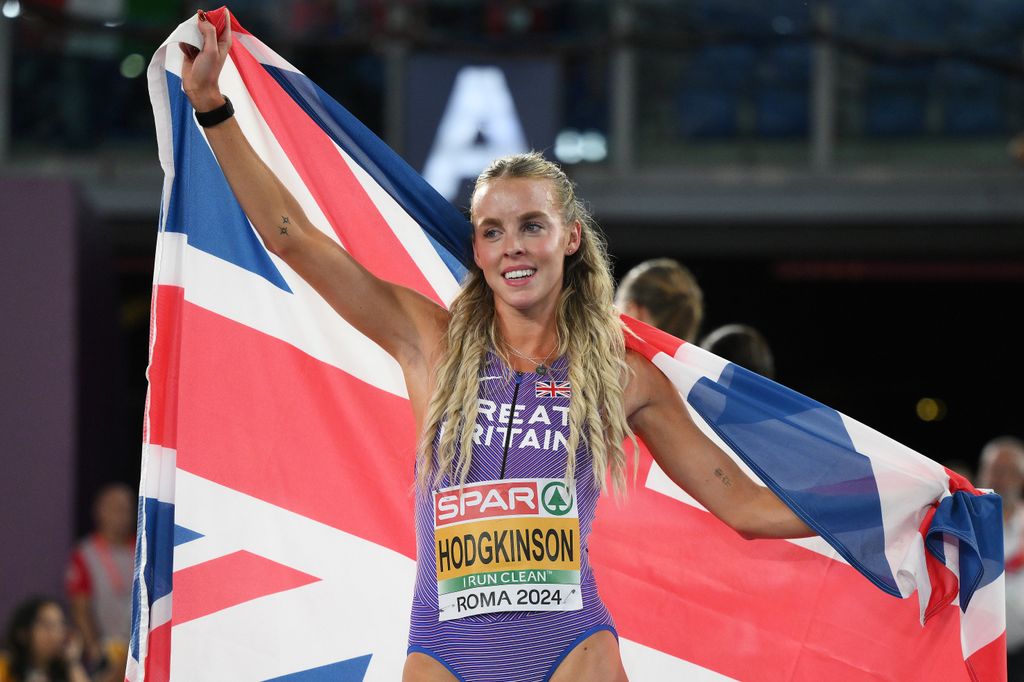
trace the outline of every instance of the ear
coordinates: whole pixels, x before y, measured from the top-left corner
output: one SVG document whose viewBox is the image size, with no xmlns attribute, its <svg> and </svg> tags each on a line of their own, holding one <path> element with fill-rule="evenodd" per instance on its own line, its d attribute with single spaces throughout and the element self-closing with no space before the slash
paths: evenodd
<svg viewBox="0 0 1024 682">
<path fill-rule="evenodd" d="M 566 248 L 566 255 L 572 255 L 579 249 L 581 242 L 581 236 L 582 228 L 580 222 L 576 221 L 571 228 L 568 241 Z"/>
</svg>

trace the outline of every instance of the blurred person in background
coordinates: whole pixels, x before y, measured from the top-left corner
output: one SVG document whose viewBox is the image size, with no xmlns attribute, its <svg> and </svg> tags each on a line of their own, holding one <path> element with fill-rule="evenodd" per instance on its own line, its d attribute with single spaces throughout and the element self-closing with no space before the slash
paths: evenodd
<svg viewBox="0 0 1024 682">
<path fill-rule="evenodd" d="M 773 354 L 764 336 L 756 329 L 750 326 L 741 324 L 728 324 L 715 329 L 706 336 L 700 345 L 705 349 L 723 358 L 767 378 L 774 379 L 775 371 Z"/>
<path fill-rule="evenodd" d="M 66 573 L 66 586 L 74 624 L 82 634 L 86 661 L 91 669 L 124 669 L 123 664 L 126 655 L 131 621 L 131 594 L 133 574 L 136 518 L 136 499 L 128 485 L 117 483 L 103 487 L 95 498 L 93 511 L 95 531 L 77 544 Z"/>
<path fill-rule="evenodd" d="M 660 258 L 645 261 L 631 269 L 624 277 L 616 294 L 616 305 L 623 313 L 660 329 L 688 342 L 693 342 L 697 337 L 703 316 L 703 294 L 693 274 L 684 266 L 672 259 Z"/>
<path fill-rule="evenodd" d="M 79 637 L 70 636 L 62 607 L 55 600 L 44 597 L 33 597 L 21 603 L 15 610 L 7 629 L 6 642 L 8 649 L 8 659 L 0 661 L 0 682 L 89 682 L 89 677 L 80 661 L 82 648 Z"/>
<path fill-rule="evenodd" d="M 1024 490 L 1024 442 L 1011 436 L 1002 436 L 991 441 L 983 447 L 979 466 L 978 483 L 979 487 L 992 489 L 1001 496 L 1003 504 L 1003 526 L 1005 569 L 1006 617 L 1006 642 L 1008 658 L 1008 682 L 1024 681 L 1024 507 L 1021 503 L 1022 490 Z"/>
</svg>

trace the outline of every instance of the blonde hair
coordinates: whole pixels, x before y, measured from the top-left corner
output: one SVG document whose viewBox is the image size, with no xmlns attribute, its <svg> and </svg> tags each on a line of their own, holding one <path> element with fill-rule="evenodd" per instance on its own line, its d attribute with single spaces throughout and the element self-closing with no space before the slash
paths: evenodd
<svg viewBox="0 0 1024 682">
<path fill-rule="evenodd" d="M 633 441 L 634 467 L 637 456 L 636 440 L 626 421 L 623 396 L 629 370 L 625 360 L 624 329 L 613 307 L 613 284 L 605 241 L 581 201 L 576 196 L 573 184 L 558 166 L 534 152 L 496 159 L 477 179 L 473 195 L 489 181 L 499 178 L 545 179 L 551 181 L 565 225 L 581 224 L 580 248 L 565 258 L 563 285 L 556 311 L 558 354 L 569 357 L 569 379 L 573 388 L 570 401 L 566 480 L 575 479 L 575 454 L 581 438 L 592 454 L 594 480 L 604 491 L 609 473 L 616 491 L 625 489 L 627 461 L 622 442 L 628 437 Z M 491 348 L 509 364 L 497 325 L 493 294 L 478 266 L 473 264 L 451 306 L 443 354 L 435 370 L 434 387 L 419 443 L 416 479 L 421 486 L 438 485 L 446 473 L 451 481 L 466 482 L 473 455 L 473 432 L 478 412 L 479 373 L 485 363 L 487 351 Z M 431 452 L 437 440 L 436 462 L 432 461 Z"/>
</svg>

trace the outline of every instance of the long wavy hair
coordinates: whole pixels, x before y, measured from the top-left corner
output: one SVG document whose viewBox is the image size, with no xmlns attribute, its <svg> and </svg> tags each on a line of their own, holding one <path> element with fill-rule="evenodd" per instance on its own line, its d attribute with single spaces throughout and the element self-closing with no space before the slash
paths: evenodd
<svg viewBox="0 0 1024 682">
<path fill-rule="evenodd" d="M 591 451 L 595 480 L 603 491 L 609 474 L 616 491 L 625 490 L 627 458 L 622 446 L 627 437 L 633 442 L 634 466 L 637 455 L 636 439 L 626 421 L 623 394 L 629 371 L 625 358 L 623 326 L 613 307 L 614 285 L 605 241 L 582 202 L 576 197 L 574 185 L 557 165 L 534 152 L 498 158 L 476 180 L 474 195 L 487 183 L 498 178 L 545 179 L 552 183 L 565 226 L 581 224 L 580 248 L 565 258 L 563 284 L 556 312 L 558 354 L 569 358 L 569 379 L 573 388 L 570 401 L 566 462 L 566 481 L 575 479 L 576 451 L 581 439 Z M 493 293 L 479 267 L 473 263 L 451 307 L 443 353 L 435 370 L 434 387 L 418 448 L 417 481 L 420 486 L 438 485 L 446 474 L 450 480 L 465 484 L 473 459 L 473 432 L 478 413 L 479 373 L 491 348 L 510 364 L 497 324 Z M 431 455 L 436 440 L 436 461 Z"/>
</svg>

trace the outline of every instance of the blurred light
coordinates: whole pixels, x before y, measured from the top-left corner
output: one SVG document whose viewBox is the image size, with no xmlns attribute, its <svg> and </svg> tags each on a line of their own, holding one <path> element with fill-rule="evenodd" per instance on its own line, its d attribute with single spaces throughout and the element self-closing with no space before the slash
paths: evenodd
<svg viewBox="0 0 1024 682">
<path fill-rule="evenodd" d="M 116 28 L 121 26 L 125 23 L 123 19 L 118 19 L 120 20 L 108 21 L 104 22 L 104 26 L 108 28 Z"/>
<path fill-rule="evenodd" d="M 120 70 L 122 76 L 126 78 L 132 79 L 141 75 L 145 69 L 145 59 L 141 54 L 133 53 L 125 57 L 121 63 Z"/>
<path fill-rule="evenodd" d="M 576 164 L 582 161 L 591 162 L 598 162 L 604 160 L 607 156 L 607 141 L 604 135 L 598 131 L 587 131 L 581 132 L 574 129 L 565 129 L 558 134 L 555 141 L 554 154 L 560 162 L 568 164 Z"/>
<path fill-rule="evenodd" d="M 591 162 L 598 162 L 604 160 L 607 156 L 607 144 L 606 139 L 603 134 L 597 131 L 586 131 L 581 136 L 581 152 L 584 160 Z"/>
<path fill-rule="evenodd" d="M 17 18 L 21 12 L 20 2 L 17 0 L 6 0 L 2 7 L 2 13 L 4 17 L 11 19 Z"/>
<path fill-rule="evenodd" d="M 579 163 L 582 159 L 582 154 L 580 148 L 579 135 L 578 131 L 571 129 L 567 129 L 560 132 L 556 137 L 554 151 L 556 158 L 561 162 L 569 164 Z"/>
<path fill-rule="evenodd" d="M 917 416 L 923 421 L 927 422 L 940 421 L 946 416 L 947 409 L 945 403 L 940 399 L 926 397 L 921 399 L 917 402 L 916 409 Z"/>
</svg>

